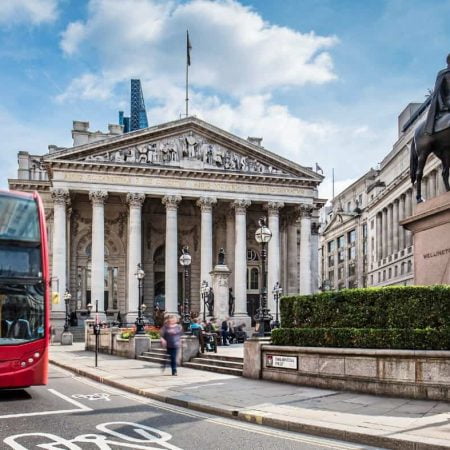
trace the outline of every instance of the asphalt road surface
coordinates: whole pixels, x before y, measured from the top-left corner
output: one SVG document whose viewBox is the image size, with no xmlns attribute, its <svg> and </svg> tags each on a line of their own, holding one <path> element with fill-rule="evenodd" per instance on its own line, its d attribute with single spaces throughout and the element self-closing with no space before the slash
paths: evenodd
<svg viewBox="0 0 450 450">
<path fill-rule="evenodd" d="M 72 374 L 59 368 L 51 367 L 49 385 L 22 390 L 0 391 L 0 450 L 46 449 L 59 450 L 80 450 L 161 449 L 207 450 L 286 449 L 369 449 L 370 447 L 295 433 L 286 432 L 266 427 L 243 423 L 161 403 L 121 391 Z"/>
</svg>

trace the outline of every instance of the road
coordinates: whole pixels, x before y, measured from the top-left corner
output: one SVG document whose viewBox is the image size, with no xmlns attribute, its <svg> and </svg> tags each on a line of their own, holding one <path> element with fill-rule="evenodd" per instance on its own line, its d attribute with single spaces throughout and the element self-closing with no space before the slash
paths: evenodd
<svg viewBox="0 0 450 450">
<path fill-rule="evenodd" d="M 105 386 L 88 379 L 76 376 L 59 368 L 51 367 L 49 386 L 34 387 L 24 390 L 0 391 L 0 450 L 17 450 L 34 449 L 75 450 L 163 449 L 206 450 L 287 449 L 369 449 L 370 447 L 295 433 L 286 432 L 266 427 L 244 423 L 197 412 L 147 399 Z"/>
</svg>

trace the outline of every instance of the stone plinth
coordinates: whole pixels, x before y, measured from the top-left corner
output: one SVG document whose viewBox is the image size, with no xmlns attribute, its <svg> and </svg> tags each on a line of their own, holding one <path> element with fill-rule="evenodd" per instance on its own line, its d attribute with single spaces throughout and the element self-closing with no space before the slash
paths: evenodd
<svg viewBox="0 0 450 450">
<path fill-rule="evenodd" d="M 415 284 L 420 285 L 450 284 L 450 192 L 447 193 L 418 204 L 414 215 L 400 222 L 404 227 L 413 232 L 414 248 L 414 276 Z"/>
<path fill-rule="evenodd" d="M 61 345 L 72 345 L 73 343 L 73 337 L 72 333 L 67 331 L 68 332 L 63 332 L 61 335 Z"/>
<path fill-rule="evenodd" d="M 229 268 L 225 265 L 216 265 L 210 273 L 211 277 L 214 296 L 214 315 L 217 319 L 220 325 L 221 322 L 229 317 L 229 280 L 230 272 Z"/>
</svg>

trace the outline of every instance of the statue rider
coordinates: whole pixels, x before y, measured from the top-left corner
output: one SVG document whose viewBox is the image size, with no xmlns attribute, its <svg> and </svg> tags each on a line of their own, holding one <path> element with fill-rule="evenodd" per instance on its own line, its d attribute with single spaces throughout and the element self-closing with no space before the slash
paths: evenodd
<svg viewBox="0 0 450 450">
<path fill-rule="evenodd" d="M 439 72 L 437 76 L 426 121 L 425 128 L 425 132 L 430 135 L 434 133 L 436 120 L 445 113 L 450 113 L 450 53 L 447 57 L 447 67 Z"/>
</svg>

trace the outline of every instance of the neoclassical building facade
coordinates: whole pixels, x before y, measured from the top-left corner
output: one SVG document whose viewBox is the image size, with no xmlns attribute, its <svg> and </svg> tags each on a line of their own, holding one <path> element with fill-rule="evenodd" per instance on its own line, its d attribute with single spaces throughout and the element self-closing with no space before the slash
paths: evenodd
<svg viewBox="0 0 450 450">
<path fill-rule="evenodd" d="M 183 291 L 182 268 L 179 263 L 181 248 L 187 245 L 191 254 L 190 293 L 192 311 L 201 313 L 204 307 L 200 294 L 201 281 L 205 280 L 211 285 L 210 273 L 216 263 L 219 249 L 225 248 L 226 263 L 231 271 L 230 283 L 235 297 L 235 316 L 248 321 L 255 314 L 261 285 L 260 250 L 254 238 L 259 218 L 264 215 L 273 234 L 268 249 L 267 272 L 270 310 L 274 311 L 272 288 L 278 280 L 286 293 L 309 293 L 318 289 L 318 212 L 325 202 L 318 198 L 318 189 L 322 176 L 307 168 L 285 159 L 263 147 L 259 138 L 242 139 L 197 118 L 191 117 L 124 134 L 118 126 L 110 125 L 108 134 L 88 131 L 88 122 L 74 122 L 74 146 L 69 148 L 49 147 L 49 153 L 41 155 L 19 152 L 18 178 L 9 180 L 10 189 L 39 191 L 43 198 L 47 217 L 52 275 L 52 288 L 63 298 L 66 288 L 71 294 L 71 307 L 81 318 L 87 316 L 87 305 L 98 301 L 100 311 L 113 319 L 119 311 L 124 321 L 133 322 L 138 312 L 139 296 L 136 275 L 137 265 L 141 264 L 144 271 L 143 296 L 147 314 L 151 315 L 156 304 L 167 312 L 178 313 Z M 52 305 L 52 320 L 59 325 L 65 316 L 64 301 Z"/>
<path fill-rule="evenodd" d="M 400 285 L 408 285 L 414 283 L 413 260 L 414 250 L 411 232 L 401 227 L 400 222 L 414 213 L 416 205 L 415 187 L 411 185 L 409 169 L 410 165 L 410 149 L 415 130 L 426 116 L 429 104 L 428 100 L 422 104 L 412 103 L 400 114 L 398 121 L 398 138 L 390 152 L 386 155 L 376 169 L 371 169 L 332 200 L 333 207 L 325 208 L 322 214 L 321 235 L 319 251 L 321 282 L 321 287 L 336 289 L 373 286 Z M 445 192 L 441 174 L 442 170 L 441 162 L 432 154 L 426 164 L 422 186 L 424 199 L 428 199 Z"/>
</svg>

